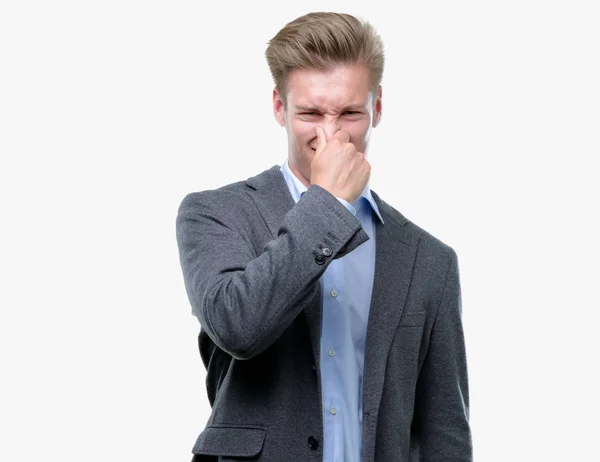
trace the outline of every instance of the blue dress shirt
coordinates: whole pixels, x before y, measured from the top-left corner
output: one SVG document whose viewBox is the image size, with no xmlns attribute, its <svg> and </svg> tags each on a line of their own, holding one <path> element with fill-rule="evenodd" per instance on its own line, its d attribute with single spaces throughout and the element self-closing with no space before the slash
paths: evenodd
<svg viewBox="0 0 600 462">
<path fill-rule="evenodd" d="M 358 199 L 351 204 L 343 199 L 338 198 L 352 214 L 358 218 L 370 239 L 346 255 L 331 261 L 320 280 L 322 292 L 322 328 L 320 350 L 320 361 L 324 441 L 323 446 L 323 462 L 361 462 L 363 409 L 362 402 L 362 389 L 366 333 L 373 285 L 375 257 L 375 215 L 383 222 L 382 217 L 367 185 Z M 297 203 L 308 188 L 293 174 L 286 159 L 281 169 L 293 199 Z"/>
</svg>

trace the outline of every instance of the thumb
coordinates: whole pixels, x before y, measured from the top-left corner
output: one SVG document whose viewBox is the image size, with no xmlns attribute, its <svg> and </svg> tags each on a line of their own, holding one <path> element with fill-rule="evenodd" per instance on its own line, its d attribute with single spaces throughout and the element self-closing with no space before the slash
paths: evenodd
<svg viewBox="0 0 600 462">
<path fill-rule="evenodd" d="M 316 127 L 317 141 L 316 152 L 315 157 L 319 155 L 323 150 L 325 147 L 327 142 L 326 140 L 326 136 L 322 127 L 318 126 Z"/>
</svg>

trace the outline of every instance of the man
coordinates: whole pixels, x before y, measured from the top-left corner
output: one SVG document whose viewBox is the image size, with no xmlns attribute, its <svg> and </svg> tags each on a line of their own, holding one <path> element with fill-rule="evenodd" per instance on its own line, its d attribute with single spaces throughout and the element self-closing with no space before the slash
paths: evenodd
<svg viewBox="0 0 600 462">
<path fill-rule="evenodd" d="M 186 288 L 193 312 L 200 322 L 199 349 L 207 371 L 206 386 L 213 413 L 193 448 L 194 461 L 229 461 L 247 459 L 265 461 L 472 461 L 468 388 L 457 257 L 453 249 L 415 225 L 369 189 L 370 166 L 366 158 L 371 130 L 381 119 L 384 56 L 381 39 L 370 25 L 346 14 L 311 13 L 290 22 L 270 41 L 266 54 L 275 83 L 273 106 L 276 121 L 287 130 L 288 154 L 286 161 L 243 181 L 185 196 L 177 216 L 177 237 Z"/>
</svg>

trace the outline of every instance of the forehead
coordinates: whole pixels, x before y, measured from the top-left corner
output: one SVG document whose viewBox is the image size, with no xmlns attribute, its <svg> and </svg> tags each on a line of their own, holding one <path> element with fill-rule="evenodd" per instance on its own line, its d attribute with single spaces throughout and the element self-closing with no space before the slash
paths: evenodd
<svg viewBox="0 0 600 462">
<path fill-rule="evenodd" d="M 362 65 L 339 65 L 331 70 L 305 69 L 296 69 L 290 72 L 288 80 L 288 102 L 292 105 L 297 105 L 324 108 L 336 108 L 349 105 L 365 105 L 371 100 L 372 96 L 370 89 L 368 69 Z"/>
</svg>

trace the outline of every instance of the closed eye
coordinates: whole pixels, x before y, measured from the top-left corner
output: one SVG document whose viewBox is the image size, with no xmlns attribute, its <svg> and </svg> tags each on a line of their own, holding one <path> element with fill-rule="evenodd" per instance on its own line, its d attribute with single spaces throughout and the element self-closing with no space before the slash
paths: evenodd
<svg viewBox="0 0 600 462">
<path fill-rule="evenodd" d="M 317 112 L 313 112 L 315 111 L 310 112 L 307 111 L 299 113 L 299 115 L 304 116 L 316 116 L 321 115 Z M 362 113 L 359 111 L 345 111 L 341 114 L 344 115 L 359 115 Z"/>
</svg>

